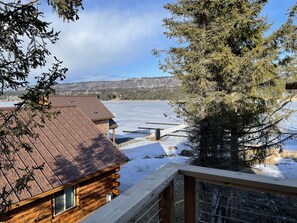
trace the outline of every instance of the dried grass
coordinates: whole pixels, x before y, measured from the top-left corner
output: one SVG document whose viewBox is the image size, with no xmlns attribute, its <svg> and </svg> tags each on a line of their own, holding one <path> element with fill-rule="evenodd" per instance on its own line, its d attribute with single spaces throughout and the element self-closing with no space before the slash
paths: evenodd
<svg viewBox="0 0 297 223">
<path fill-rule="evenodd" d="M 279 158 L 287 159 L 291 159 L 297 162 L 297 151 L 293 151 L 283 150 L 279 151 L 279 149 L 273 148 L 272 148 L 268 150 L 268 154 L 270 154 L 265 158 L 264 163 L 266 164 L 277 165 L 279 161 Z M 250 153 L 249 151 L 249 156 L 250 156 L 254 155 L 252 151 Z"/>
<path fill-rule="evenodd" d="M 270 164 L 275 165 L 278 163 L 278 158 L 280 158 L 280 153 L 279 149 L 274 148 L 270 148 L 266 150 L 268 155 L 266 157 L 264 160 L 265 165 L 266 164 Z M 247 159 L 251 159 L 256 156 L 256 151 L 252 150 L 249 150 L 245 152 L 245 157 L 246 155 Z M 259 164 L 262 162 L 258 161 L 254 164 Z"/>
<path fill-rule="evenodd" d="M 265 159 L 264 163 L 267 164 L 275 165 L 278 164 L 279 159 L 277 158 L 280 158 L 280 153 L 279 149 L 274 148 L 270 148 L 268 151 L 268 155 L 269 154 Z"/>
<path fill-rule="evenodd" d="M 266 157 L 264 163 L 265 161 L 265 164 L 277 165 L 278 163 L 279 154 L 278 156 L 273 155 L 269 155 L 271 156 Z"/>
<path fill-rule="evenodd" d="M 293 159 L 296 163 L 297 161 L 297 151 L 293 151 L 283 150 L 281 153 L 281 157 L 285 159 Z"/>
</svg>

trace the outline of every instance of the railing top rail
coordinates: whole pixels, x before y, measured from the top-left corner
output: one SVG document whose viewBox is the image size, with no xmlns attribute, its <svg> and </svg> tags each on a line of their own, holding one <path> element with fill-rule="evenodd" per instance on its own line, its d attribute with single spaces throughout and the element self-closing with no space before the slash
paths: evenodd
<svg viewBox="0 0 297 223">
<path fill-rule="evenodd" d="M 178 174 L 178 169 L 170 164 L 167 164 L 159 169 L 139 183 L 121 194 L 121 195 L 105 205 L 93 213 L 88 217 L 81 222 L 86 223 L 105 222 L 112 223 L 118 223 L 127 222 L 141 210 L 150 201 L 161 193 Z"/>
<path fill-rule="evenodd" d="M 124 192 L 119 196 L 99 209 L 82 221 L 83 223 L 104 222 L 112 223 L 121 222 L 127 222 L 134 216 L 149 202 L 163 191 L 175 177 L 179 174 L 196 178 L 198 181 L 233 187 L 246 188 L 250 190 L 254 190 L 280 194 L 288 194 L 291 196 L 297 196 L 297 180 L 292 180 L 245 173 L 210 168 L 169 163 L 162 167 L 136 185 Z"/>
<path fill-rule="evenodd" d="M 195 177 L 198 181 L 205 182 L 227 186 L 237 187 L 242 188 L 246 188 L 252 190 L 274 193 L 279 194 L 288 194 L 292 196 L 297 196 L 297 179 L 288 179 L 261 175 L 245 173 L 225 170 L 210 168 L 195 166 L 186 165 L 180 164 L 171 164 L 171 166 L 175 166 L 179 170 L 179 174 L 187 176 Z"/>
</svg>

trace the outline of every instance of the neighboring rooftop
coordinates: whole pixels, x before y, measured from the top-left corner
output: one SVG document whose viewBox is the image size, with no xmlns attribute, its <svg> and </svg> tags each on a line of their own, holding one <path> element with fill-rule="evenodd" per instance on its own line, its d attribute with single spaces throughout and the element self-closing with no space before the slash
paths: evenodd
<svg viewBox="0 0 297 223">
<path fill-rule="evenodd" d="M 74 105 L 81 109 L 83 113 L 89 117 L 92 121 L 106 120 L 114 118 L 114 116 L 105 106 L 96 96 L 74 96 L 54 95 L 50 95 L 49 100 L 53 106 L 61 106 Z"/>
<path fill-rule="evenodd" d="M 114 129 L 118 127 L 118 124 L 112 119 L 110 119 L 109 122 L 109 129 Z"/>
<path fill-rule="evenodd" d="M 34 131 L 40 136 L 36 139 L 30 138 L 26 136 L 23 137 L 24 142 L 29 144 L 33 148 L 32 152 L 27 152 L 21 149 L 16 153 L 14 166 L 17 167 L 4 172 L 1 170 L 0 184 L 1 188 L 6 184 L 9 190 L 15 183 L 15 182 L 23 172 L 19 168 L 29 167 L 44 164 L 44 170 L 36 170 L 35 175 L 35 181 L 29 182 L 30 190 L 25 190 L 20 194 L 12 192 L 11 197 L 13 203 L 19 202 L 67 184 L 100 172 L 110 167 L 126 162 L 128 158 L 116 147 L 112 143 L 95 125 L 87 116 L 82 113 L 80 109 L 74 106 L 65 106 L 63 107 L 53 107 L 52 111 L 61 113 L 55 118 L 51 118 L 51 120 L 45 119 L 44 127 L 35 127 Z M 31 116 L 30 111 L 23 111 L 20 116 L 23 120 Z M 12 112 L 8 108 L 6 112 Z"/>
</svg>

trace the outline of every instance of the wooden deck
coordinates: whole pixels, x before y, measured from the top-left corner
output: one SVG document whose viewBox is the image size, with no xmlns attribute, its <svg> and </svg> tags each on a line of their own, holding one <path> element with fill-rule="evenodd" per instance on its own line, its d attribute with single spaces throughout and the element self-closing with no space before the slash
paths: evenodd
<svg viewBox="0 0 297 223">
<path fill-rule="evenodd" d="M 199 210 L 199 206 L 197 202 L 197 184 L 200 182 L 209 183 L 229 188 L 232 187 L 236 189 L 247 189 L 251 192 L 258 191 L 272 194 L 281 194 L 289 199 L 297 196 L 297 180 L 284 179 L 252 174 L 201 167 L 170 163 L 162 167 L 139 183 L 121 194 L 119 197 L 107 204 L 82 221 L 84 223 L 106 222 L 113 223 L 120 223 L 127 222 L 141 210 L 148 207 L 146 205 L 155 197 L 159 195 L 161 205 L 163 198 L 163 192 L 172 187 L 172 181 L 179 175 L 184 175 L 184 205 L 185 203 L 184 215 L 186 223 L 193 223 L 198 221 L 197 210 Z M 165 208 L 159 209 L 161 218 L 160 222 L 174 222 L 171 208 L 174 208 L 170 202 Z M 165 201 L 172 201 L 172 199 L 168 199 L 169 193 L 165 197 Z M 297 219 L 292 219 L 285 222 L 296 222 Z M 250 221 L 241 221 L 239 217 L 236 222 L 252 222 Z M 269 213 L 269 217 L 275 213 Z M 263 221 L 266 222 L 273 222 L 271 221 Z M 167 211 L 162 212 L 163 209 Z M 163 219 L 170 219 L 166 221 Z M 162 215 L 165 214 L 166 218 Z M 248 210 L 242 210 L 245 212 Z M 253 212 L 251 214 L 257 214 Z M 240 209 L 235 210 L 240 211 Z"/>
<path fill-rule="evenodd" d="M 176 126 L 175 126 L 162 130 L 161 128 L 160 131 L 161 129 L 160 134 L 160 138 L 167 136 L 171 136 L 170 135 L 172 136 L 175 135 L 172 133 L 176 133 L 183 130 L 189 126 L 186 124 L 181 124 Z M 149 135 L 148 138 L 154 138 L 155 134 L 154 132 L 153 134 Z"/>
</svg>

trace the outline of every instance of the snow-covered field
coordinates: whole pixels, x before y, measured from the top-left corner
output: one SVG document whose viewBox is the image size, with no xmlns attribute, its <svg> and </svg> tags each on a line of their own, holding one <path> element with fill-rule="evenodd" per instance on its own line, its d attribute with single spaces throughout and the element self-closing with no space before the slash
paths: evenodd
<svg viewBox="0 0 297 223">
<path fill-rule="evenodd" d="M 132 144 L 121 148 L 124 153 L 129 157 L 130 161 L 126 164 L 122 166 L 120 171 L 121 177 L 121 183 L 120 190 L 123 191 L 127 190 L 129 188 L 143 179 L 148 175 L 152 173 L 159 168 L 169 162 L 178 163 L 187 163 L 189 158 L 188 157 L 180 156 L 179 153 L 187 147 L 184 143 L 184 139 L 173 137 L 168 137 L 158 141 L 143 141 Z M 178 150 L 171 150 L 169 147 L 172 146 L 176 146 Z"/>
</svg>

